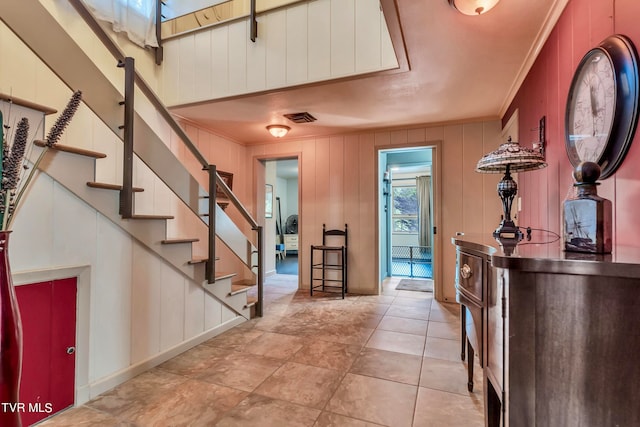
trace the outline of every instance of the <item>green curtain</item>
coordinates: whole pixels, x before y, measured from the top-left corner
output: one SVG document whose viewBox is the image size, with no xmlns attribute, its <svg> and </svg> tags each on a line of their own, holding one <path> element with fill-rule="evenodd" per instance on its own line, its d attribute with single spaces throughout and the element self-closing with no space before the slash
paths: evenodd
<svg viewBox="0 0 640 427">
<path fill-rule="evenodd" d="M 431 176 L 418 176 L 416 179 L 416 188 L 418 204 L 418 213 L 419 245 L 430 247 L 432 246 L 432 215 Z"/>
</svg>

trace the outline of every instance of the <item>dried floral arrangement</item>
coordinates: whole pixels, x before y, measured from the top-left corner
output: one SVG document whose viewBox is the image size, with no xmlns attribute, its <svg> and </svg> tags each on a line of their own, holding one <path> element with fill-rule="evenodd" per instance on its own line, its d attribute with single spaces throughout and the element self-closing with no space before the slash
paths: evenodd
<svg viewBox="0 0 640 427">
<path fill-rule="evenodd" d="M 29 129 L 29 120 L 23 117 L 19 120 L 13 133 L 13 141 L 10 143 L 8 134 L 10 129 L 10 125 L 4 125 L 0 133 L 0 173 L 1 177 L 0 188 L 0 230 L 4 231 L 10 229 L 15 213 L 41 162 L 49 148 L 54 146 L 59 140 L 79 107 L 82 96 L 81 91 L 75 91 L 67 105 L 50 130 L 45 139 L 45 145 L 32 167 L 28 162 L 28 156 L 24 156 L 28 147 L 34 141 L 28 141 Z"/>
</svg>

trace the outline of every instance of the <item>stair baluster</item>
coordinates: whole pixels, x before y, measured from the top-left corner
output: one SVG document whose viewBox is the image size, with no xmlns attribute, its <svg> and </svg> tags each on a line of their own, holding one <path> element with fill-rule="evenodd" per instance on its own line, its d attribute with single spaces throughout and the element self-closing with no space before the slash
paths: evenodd
<svg viewBox="0 0 640 427">
<path fill-rule="evenodd" d="M 209 180 L 208 219 L 209 223 L 208 230 L 208 258 L 206 264 L 206 268 L 205 272 L 208 283 L 215 283 L 215 261 L 216 257 L 215 250 L 215 243 L 216 205 L 217 183 L 217 170 L 215 165 L 209 163 L 208 168 Z"/>
<path fill-rule="evenodd" d="M 125 89 L 124 112 L 123 139 L 124 146 L 123 159 L 123 179 L 122 188 L 120 192 L 120 215 L 124 218 L 133 218 L 134 209 L 133 172 L 133 159 L 134 153 L 133 144 L 134 103 L 135 81 L 135 65 L 134 58 L 130 57 L 125 57 L 124 61 L 120 60 L 117 66 L 125 69 Z"/>
</svg>

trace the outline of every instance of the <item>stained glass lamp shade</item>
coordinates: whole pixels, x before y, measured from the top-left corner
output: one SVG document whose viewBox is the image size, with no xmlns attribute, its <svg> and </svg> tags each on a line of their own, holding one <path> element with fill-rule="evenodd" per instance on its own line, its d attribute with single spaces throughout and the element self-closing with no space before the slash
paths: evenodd
<svg viewBox="0 0 640 427">
<path fill-rule="evenodd" d="M 476 168 L 476 172 L 487 173 L 505 173 L 498 185 L 497 190 L 502 202 L 503 212 L 502 220 L 500 224 L 493 234 L 494 237 L 521 238 L 522 234 L 517 227 L 511 217 L 511 210 L 514 198 L 517 194 L 517 184 L 511 176 L 510 172 L 524 172 L 543 168 L 547 166 L 543 156 L 540 152 L 525 147 L 521 147 L 519 143 L 512 141 L 510 136 L 507 142 L 500 145 L 498 149 L 483 156 L 478 162 Z"/>
</svg>

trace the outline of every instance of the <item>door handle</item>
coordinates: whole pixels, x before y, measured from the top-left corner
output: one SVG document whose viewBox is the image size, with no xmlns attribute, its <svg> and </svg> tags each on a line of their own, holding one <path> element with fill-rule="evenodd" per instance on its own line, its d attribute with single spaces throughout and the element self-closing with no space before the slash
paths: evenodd
<svg viewBox="0 0 640 427">
<path fill-rule="evenodd" d="M 66 353 L 70 355 L 75 353 L 75 349 L 76 350 L 74 346 L 70 346 L 72 347 L 67 347 L 66 352 Z"/>
</svg>

